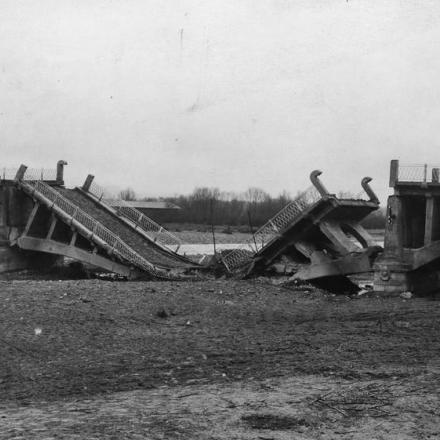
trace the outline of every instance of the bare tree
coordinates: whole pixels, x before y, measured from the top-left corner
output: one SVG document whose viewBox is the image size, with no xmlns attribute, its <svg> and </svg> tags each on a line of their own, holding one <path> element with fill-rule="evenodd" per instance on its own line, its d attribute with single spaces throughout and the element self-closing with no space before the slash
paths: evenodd
<svg viewBox="0 0 440 440">
<path fill-rule="evenodd" d="M 131 188 L 127 188 L 119 192 L 118 196 L 121 200 L 130 201 L 135 201 L 136 199 L 136 195 L 133 189 Z"/>
<path fill-rule="evenodd" d="M 255 187 L 251 187 L 246 190 L 246 191 L 244 195 L 245 200 L 254 205 L 260 203 L 264 202 L 270 199 L 270 195 L 263 190 L 263 189 Z"/>
</svg>

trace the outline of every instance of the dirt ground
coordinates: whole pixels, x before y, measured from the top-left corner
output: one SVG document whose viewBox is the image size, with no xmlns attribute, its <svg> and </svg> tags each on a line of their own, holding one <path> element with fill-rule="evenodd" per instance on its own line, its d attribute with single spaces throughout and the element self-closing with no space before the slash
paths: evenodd
<svg viewBox="0 0 440 440">
<path fill-rule="evenodd" d="M 440 302 L 432 298 L 384 298 L 371 294 L 356 296 L 335 296 L 307 287 L 286 288 L 272 284 L 269 280 L 259 279 L 251 281 L 153 282 L 114 282 L 94 280 L 62 281 L 8 280 L 0 283 L 0 439 L 366 439 L 440 439 Z"/>
</svg>

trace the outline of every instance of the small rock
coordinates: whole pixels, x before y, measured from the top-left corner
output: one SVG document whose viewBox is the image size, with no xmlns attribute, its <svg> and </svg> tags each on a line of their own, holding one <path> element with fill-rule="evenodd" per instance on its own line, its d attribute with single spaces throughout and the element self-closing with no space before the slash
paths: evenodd
<svg viewBox="0 0 440 440">
<path fill-rule="evenodd" d="M 168 311 L 164 308 L 161 309 L 160 309 L 156 312 L 156 316 L 160 318 L 165 319 L 169 317 L 170 315 Z"/>
<path fill-rule="evenodd" d="M 408 291 L 404 292 L 402 292 L 399 296 L 404 299 L 411 299 L 413 295 L 412 292 Z"/>
</svg>

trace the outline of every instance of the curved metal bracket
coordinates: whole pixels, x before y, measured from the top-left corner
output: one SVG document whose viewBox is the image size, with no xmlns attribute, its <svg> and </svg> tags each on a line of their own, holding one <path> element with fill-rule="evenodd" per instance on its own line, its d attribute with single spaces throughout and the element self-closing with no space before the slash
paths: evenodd
<svg viewBox="0 0 440 440">
<path fill-rule="evenodd" d="M 67 162 L 63 160 L 59 160 L 57 163 L 56 179 L 57 183 L 63 184 L 63 178 L 64 166 L 67 165 Z"/>
<path fill-rule="evenodd" d="M 370 201 L 379 204 L 380 202 L 378 198 L 372 189 L 369 184 L 373 179 L 370 177 L 364 177 L 361 182 L 361 185 L 364 190 L 368 196 Z"/>
<path fill-rule="evenodd" d="M 310 175 L 310 179 L 312 183 L 318 191 L 322 197 L 327 197 L 329 194 L 328 190 L 325 187 L 320 180 L 319 177 L 322 173 L 322 171 L 318 170 L 314 170 Z"/>
</svg>

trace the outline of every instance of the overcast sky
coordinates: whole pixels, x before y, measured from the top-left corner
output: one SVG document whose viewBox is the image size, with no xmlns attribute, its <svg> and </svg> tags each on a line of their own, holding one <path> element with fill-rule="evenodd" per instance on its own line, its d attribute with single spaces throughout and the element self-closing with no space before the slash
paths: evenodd
<svg viewBox="0 0 440 440">
<path fill-rule="evenodd" d="M 67 159 L 66 180 L 69 185 L 81 184 L 88 173 L 94 174 L 99 184 L 134 188 L 139 195 L 168 195 L 191 192 L 195 186 L 215 186 L 228 191 L 241 191 L 250 186 L 261 187 L 274 195 L 285 189 L 293 193 L 309 186 L 308 174 L 316 167 L 324 171 L 322 178 L 329 189 L 358 191 L 362 176 L 374 177 L 373 185 L 385 204 L 390 159 L 396 158 L 409 163 L 440 163 L 440 2 L 435 0 L 272 0 L 171 1 L 121 0 L 0 0 L 0 128 L 1 168 L 26 164 L 32 167 L 53 167 L 58 159 Z"/>
</svg>

